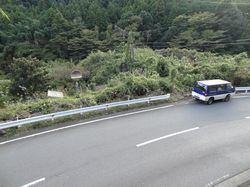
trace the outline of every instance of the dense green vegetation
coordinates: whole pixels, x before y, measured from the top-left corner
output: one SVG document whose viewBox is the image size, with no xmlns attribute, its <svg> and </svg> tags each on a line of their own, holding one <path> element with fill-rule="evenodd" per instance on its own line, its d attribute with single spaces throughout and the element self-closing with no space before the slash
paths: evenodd
<svg viewBox="0 0 250 187">
<path fill-rule="evenodd" d="M 250 3 L 246 0 L 213 0 L 209 1 L 203 0 L 108 0 L 2 0 L 0 6 L 0 68 L 0 120 L 12 119 L 17 116 L 26 117 L 35 113 L 44 113 L 124 99 L 150 95 L 170 93 L 176 96 L 189 94 L 195 80 L 220 78 L 231 81 L 237 86 L 247 86 L 250 82 L 250 61 L 248 57 L 250 48 Z M 48 89 L 64 91 L 65 99 L 47 99 L 46 93 Z M 80 91 L 75 88 L 75 82 L 70 77 L 70 73 L 74 70 L 80 70 L 84 77 L 78 81 Z"/>
<path fill-rule="evenodd" d="M 49 62 L 49 72 L 44 76 L 44 70 L 40 69 L 37 74 L 42 78 L 50 77 L 50 79 L 44 79 L 42 85 L 48 84 L 50 88 L 63 91 L 68 97 L 61 99 L 46 99 L 46 92 L 38 92 L 39 95 L 25 95 L 28 100 L 18 104 L 8 97 L 8 87 L 12 86 L 15 76 L 12 81 L 4 81 L 0 89 L 3 98 L 0 103 L 2 107 L 0 119 L 13 118 L 16 116 L 26 116 L 35 113 L 44 113 L 98 104 L 112 101 L 151 95 L 157 95 L 171 92 L 173 96 L 184 96 L 189 94 L 193 85 L 196 80 L 210 79 L 219 78 L 231 81 L 237 86 L 245 86 L 250 84 L 250 61 L 245 52 L 237 55 L 220 55 L 209 52 L 198 52 L 194 50 L 179 49 L 175 48 L 171 49 L 163 49 L 155 51 L 149 48 L 136 48 L 134 51 L 134 59 L 129 66 L 129 71 L 124 71 L 124 63 L 126 59 L 126 50 L 119 47 L 119 50 L 104 52 L 98 51 L 90 54 L 86 59 L 82 60 L 77 65 L 60 61 Z M 70 72 L 74 69 L 78 69 L 82 71 L 84 76 L 79 82 L 81 88 L 80 92 L 75 89 L 74 82 L 69 78 Z M 37 59 L 28 59 L 29 63 L 24 67 L 29 67 L 31 62 L 37 63 Z M 31 88 L 27 87 L 28 91 Z"/>
<path fill-rule="evenodd" d="M 224 53 L 236 53 L 249 51 L 250 27 L 250 16 L 248 13 L 250 9 L 250 3 L 246 0 L 192 0 L 188 1 L 184 0 L 139 0 L 135 1 L 111 0 L 23 0 L 2 0 L 0 5 L 8 14 L 11 21 L 8 21 L 4 16 L 0 17 L 0 53 L 5 61 L 9 61 L 11 57 L 25 57 L 30 56 L 45 60 L 53 60 L 57 58 L 70 59 L 77 61 L 81 59 L 86 58 L 91 51 L 96 50 L 107 51 L 128 40 L 129 32 L 133 32 L 132 41 L 136 47 L 147 46 L 155 49 L 171 47 L 192 48 L 201 51 L 212 51 Z"/>
</svg>

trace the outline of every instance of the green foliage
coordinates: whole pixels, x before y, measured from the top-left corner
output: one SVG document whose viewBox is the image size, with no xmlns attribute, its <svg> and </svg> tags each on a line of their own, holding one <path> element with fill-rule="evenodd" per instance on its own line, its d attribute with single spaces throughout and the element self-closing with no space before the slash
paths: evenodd
<svg viewBox="0 0 250 187">
<path fill-rule="evenodd" d="M 196 49 L 204 51 L 215 51 L 219 49 L 224 46 L 218 45 L 214 45 L 214 43 L 218 43 L 221 42 L 224 37 L 224 30 L 218 30 L 217 27 L 217 22 L 218 18 L 215 14 L 207 12 L 202 12 L 204 13 L 195 13 L 194 15 L 188 16 L 184 16 L 182 15 L 176 18 L 175 18 L 173 27 L 180 27 L 185 24 L 185 28 L 179 29 L 178 33 L 177 31 L 170 43 L 170 46 L 175 47 L 193 48 Z"/>
<path fill-rule="evenodd" d="M 162 61 L 162 60 L 158 62 L 157 67 L 157 71 L 160 77 L 167 77 L 169 74 L 169 69 L 167 65 L 164 61 Z"/>
<path fill-rule="evenodd" d="M 98 103 L 99 103 L 120 99 L 126 98 L 128 95 L 131 98 L 140 96 L 144 96 L 160 89 L 159 82 L 157 79 L 152 78 L 148 78 L 144 76 L 129 73 L 125 73 L 108 85 L 110 85 L 111 86 L 106 88 L 97 94 L 96 99 Z"/>
<path fill-rule="evenodd" d="M 167 79 L 160 79 L 159 84 L 161 90 L 165 93 L 171 93 L 173 90 L 173 86 L 171 82 Z"/>
<path fill-rule="evenodd" d="M 138 96 L 142 96 L 147 94 L 148 92 L 147 84 L 145 80 L 145 78 L 138 77 L 134 77 L 132 76 L 128 78 L 125 83 L 126 87 L 129 89 L 129 93 L 131 93 L 133 95 Z"/>
<path fill-rule="evenodd" d="M 0 12 L 2 16 L 6 18 L 6 19 L 10 21 L 10 19 L 8 15 L 6 13 L 2 8 L 0 8 Z"/>
<path fill-rule="evenodd" d="M 46 91 L 47 87 L 48 79 L 47 72 L 45 68 L 45 66 L 42 61 L 37 60 L 39 59 L 28 57 L 30 58 L 24 58 L 14 59 L 14 61 L 12 65 L 11 66 L 12 71 L 10 73 L 11 82 L 10 89 L 10 93 L 14 96 L 16 96 L 21 97 L 25 99 L 29 96 L 33 96 L 36 92 Z"/>
<path fill-rule="evenodd" d="M 241 67 L 243 68 L 238 68 L 234 75 L 233 80 L 235 86 L 249 86 L 250 84 L 250 67 Z"/>
<path fill-rule="evenodd" d="M 245 20 L 241 10 L 239 10 L 237 6 L 234 2 L 233 0 L 222 0 L 222 1 L 218 6 L 216 9 L 216 14 L 217 14 L 219 18 L 218 23 L 219 21 L 219 29 L 226 31 L 226 35 L 232 39 L 236 39 L 240 38 L 245 26 Z"/>
<path fill-rule="evenodd" d="M 208 51 L 226 53 L 236 53 L 249 51 L 250 45 L 246 42 L 242 43 L 241 39 L 249 39 L 249 6 L 240 3 L 236 3 L 232 0 L 225 0 L 221 1 L 217 0 L 204 2 L 195 0 L 188 1 L 184 0 L 175 0 L 167 1 L 159 0 L 127 1 L 129 2 L 113 0 L 108 1 L 96 0 L 91 1 L 81 0 L 77 1 L 73 0 L 27 1 L 21 1 L 2 1 L 0 11 L 0 53 L 4 53 L 4 47 L 14 46 L 18 47 L 13 52 L 11 56 L 16 58 L 29 56 L 36 57 L 43 60 L 54 60 L 57 58 L 72 59 L 76 61 L 84 59 L 93 51 L 99 50 L 106 51 L 118 46 L 123 42 L 128 42 L 126 61 L 133 62 L 133 45 L 137 45 L 151 47 L 156 49 L 169 47 L 170 46 L 194 48 L 200 51 Z M 131 33 L 136 33 L 137 37 L 131 37 Z"/>
<path fill-rule="evenodd" d="M 48 83 L 49 84 L 49 88 L 55 90 L 59 90 L 70 95 L 74 95 L 76 92 L 75 83 L 71 78 L 70 76 L 72 71 L 74 70 L 78 70 L 83 72 L 83 68 L 73 64 L 73 63 L 67 61 L 61 60 L 58 60 L 54 61 L 50 61 L 50 62 L 46 68 L 48 72 L 48 77 L 50 77 L 50 79 Z M 81 85 L 85 82 L 83 80 L 79 80 L 80 85 Z"/>
<path fill-rule="evenodd" d="M 14 59 L 10 67 L 13 68 L 13 75 L 8 75 L 14 77 L 9 81 L 3 81 L 0 87 L 1 96 L 0 101 L 1 107 L 5 107 L 6 111 L 1 112 L 0 119 L 14 119 L 18 116 L 20 118 L 35 114 L 46 113 L 92 105 L 115 101 L 124 100 L 166 93 L 172 93 L 174 98 L 176 94 L 183 95 L 189 93 L 195 81 L 207 79 L 225 79 L 233 82 L 235 86 L 248 86 L 250 81 L 249 68 L 250 61 L 245 52 L 237 55 L 220 55 L 208 52 L 199 52 L 195 50 L 179 49 L 176 48 L 154 51 L 148 48 L 135 48 L 134 62 L 131 66 L 130 72 L 125 72 L 121 71 L 120 67 L 125 58 L 125 50 L 117 50 L 105 52 L 98 51 L 92 53 L 78 64 L 63 60 L 49 61 L 46 67 L 47 71 L 44 70 L 45 66 L 41 61 L 33 58 L 26 58 Z M 24 85 L 24 82 L 32 95 L 38 97 L 35 94 L 44 90 L 36 85 L 45 87 L 46 83 L 50 88 L 63 91 L 66 97 L 61 99 L 47 99 L 29 100 L 23 103 L 12 101 L 8 90 L 14 85 Z M 82 88 L 81 92 L 76 93 L 74 86 L 74 82 L 70 78 L 70 73 L 76 69 L 80 70 L 85 78 L 79 81 Z M 19 96 L 25 97 L 30 96 L 26 92 L 22 92 Z M 50 78 L 49 82 L 47 79 L 48 75 Z"/>
<path fill-rule="evenodd" d="M 0 108 L 5 107 L 5 106 L 10 99 L 9 94 L 9 89 L 11 82 L 10 80 L 0 80 Z"/>
<path fill-rule="evenodd" d="M 171 80 L 173 81 L 177 76 L 178 72 L 176 68 L 175 68 L 171 70 Z"/>
<path fill-rule="evenodd" d="M 104 53 L 100 51 L 96 52 L 98 53 L 93 53 L 88 56 L 88 58 L 87 58 L 80 63 L 82 67 L 90 72 L 90 81 L 92 81 L 99 85 L 107 83 L 108 80 L 119 73 L 119 69 L 122 59 L 121 60 L 119 54 L 115 54 L 114 52 L 110 52 Z"/>
<path fill-rule="evenodd" d="M 110 102 L 113 100 L 115 100 L 123 98 L 129 93 L 129 91 L 125 85 L 120 83 L 119 82 L 116 86 L 112 87 L 110 87 L 106 88 L 98 93 L 97 94 L 95 97 L 97 103 L 101 103 Z"/>
</svg>

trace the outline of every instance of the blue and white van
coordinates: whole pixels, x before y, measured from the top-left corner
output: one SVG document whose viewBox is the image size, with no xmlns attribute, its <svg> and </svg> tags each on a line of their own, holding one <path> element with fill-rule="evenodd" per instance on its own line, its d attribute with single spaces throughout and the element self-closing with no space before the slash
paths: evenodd
<svg viewBox="0 0 250 187">
<path fill-rule="evenodd" d="M 223 80 L 217 79 L 213 79 L 215 80 L 210 80 L 198 81 L 196 82 L 192 92 L 192 97 L 196 100 L 200 100 L 205 102 L 210 105 L 211 104 L 216 100 L 221 100 L 221 99 L 227 102 L 228 101 L 230 100 L 231 96 L 235 94 L 235 89 L 230 82 Z"/>
</svg>

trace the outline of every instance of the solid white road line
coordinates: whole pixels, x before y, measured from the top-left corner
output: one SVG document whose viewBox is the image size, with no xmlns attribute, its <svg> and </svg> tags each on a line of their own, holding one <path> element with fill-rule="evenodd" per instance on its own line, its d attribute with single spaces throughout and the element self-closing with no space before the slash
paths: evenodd
<svg viewBox="0 0 250 187">
<path fill-rule="evenodd" d="M 97 122 L 113 119 L 128 116 L 143 113 L 158 110 L 172 107 L 175 105 L 170 105 L 166 106 L 160 107 L 144 110 L 128 113 L 115 116 L 107 117 L 108 118 L 103 118 L 95 120 L 85 122 L 68 126 L 63 127 L 46 131 L 39 133 L 34 134 L 22 137 L 14 139 L 8 141 L 0 142 L 0 145 L 8 144 L 9 143 L 14 142 L 25 139 L 41 135 L 45 134 L 62 130 L 67 129 L 84 125 Z"/>
<path fill-rule="evenodd" d="M 45 178 L 42 178 L 37 180 L 24 185 L 21 187 L 29 187 L 37 184 L 43 181 L 45 181 Z"/>
<path fill-rule="evenodd" d="M 246 118 L 246 119 L 250 119 L 250 116 L 249 116 L 247 117 Z"/>
<path fill-rule="evenodd" d="M 250 96 L 248 95 L 240 95 L 242 96 L 239 95 L 237 96 L 233 96 L 234 99 L 247 98 L 249 98 Z"/>
<path fill-rule="evenodd" d="M 198 128 L 200 127 L 196 127 L 194 128 L 189 129 L 182 131 L 178 132 L 164 136 L 154 139 L 147 141 L 143 143 L 137 144 L 136 147 L 139 147 L 144 146 L 148 144 L 152 143 L 168 138 L 178 135 L 186 133 L 192 131 L 200 129 Z"/>
<path fill-rule="evenodd" d="M 213 186 L 219 183 L 229 177 L 231 176 L 228 174 L 225 175 L 213 181 L 212 181 L 206 185 L 209 186 L 207 187 Z"/>
</svg>

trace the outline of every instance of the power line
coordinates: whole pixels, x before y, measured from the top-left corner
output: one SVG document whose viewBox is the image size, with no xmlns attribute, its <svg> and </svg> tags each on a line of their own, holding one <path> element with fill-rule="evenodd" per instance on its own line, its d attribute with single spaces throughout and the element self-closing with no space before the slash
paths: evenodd
<svg viewBox="0 0 250 187">
<path fill-rule="evenodd" d="M 250 3 L 244 2 L 232 2 L 229 4 L 240 5 L 250 5 Z M 217 2 L 205 1 L 199 1 L 199 3 L 203 3 L 212 4 L 221 4 L 221 2 Z"/>
<path fill-rule="evenodd" d="M 225 44 L 237 44 L 246 43 L 247 45 L 248 40 L 250 45 L 250 39 L 245 39 L 243 40 L 237 40 L 234 42 L 223 42 L 209 41 L 203 41 L 203 43 L 212 44 L 210 45 Z M 166 45 L 170 42 L 145 42 L 141 43 L 138 44 L 156 44 L 160 45 L 161 44 Z"/>
<path fill-rule="evenodd" d="M 200 45 L 183 45 L 177 46 L 175 47 L 182 48 L 190 48 L 195 47 L 199 48 L 206 47 L 215 47 L 213 48 L 218 47 L 219 49 L 219 47 L 223 48 L 224 47 L 229 47 L 224 44 L 222 44 L 218 45 L 220 44 L 214 45 L 206 45 L 202 44 Z M 164 45 L 153 45 L 152 47 L 164 48 L 165 47 L 174 47 L 176 46 Z M 239 45 L 250 45 L 250 43 L 245 43 L 243 44 L 236 44 Z M 135 45 L 139 47 L 142 46 L 146 46 L 144 45 Z M 233 45 L 237 45 L 235 44 L 230 44 Z"/>
</svg>

